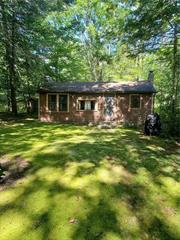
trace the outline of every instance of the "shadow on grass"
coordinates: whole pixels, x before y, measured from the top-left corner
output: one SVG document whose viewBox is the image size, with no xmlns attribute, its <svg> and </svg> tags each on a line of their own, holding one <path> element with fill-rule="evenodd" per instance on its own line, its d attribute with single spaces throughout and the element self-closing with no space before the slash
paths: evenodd
<svg viewBox="0 0 180 240">
<path fill-rule="evenodd" d="M 0 130 L 0 136 L 1 153 L 15 155 L 20 154 L 31 162 L 31 167 L 26 178 L 17 183 L 15 187 L 4 192 L 4 197 L 0 198 L 0 220 L 2 224 L 2 239 L 54 239 L 68 239 L 89 240 L 100 239 L 104 240 L 129 239 L 179 239 L 180 235 L 178 223 L 179 219 L 178 211 L 179 205 L 179 178 L 177 144 L 172 140 L 165 140 L 154 137 L 145 137 L 137 131 L 128 129 L 119 129 L 106 131 L 82 126 L 47 124 L 31 121 L 6 124 Z"/>
</svg>

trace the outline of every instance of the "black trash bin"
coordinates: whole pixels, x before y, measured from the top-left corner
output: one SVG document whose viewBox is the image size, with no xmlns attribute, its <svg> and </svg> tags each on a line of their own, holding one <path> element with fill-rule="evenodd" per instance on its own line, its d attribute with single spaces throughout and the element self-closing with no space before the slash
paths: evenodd
<svg viewBox="0 0 180 240">
<path fill-rule="evenodd" d="M 144 129 L 144 133 L 147 135 L 159 135 L 161 130 L 161 125 L 160 118 L 159 114 L 155 113 L 151 113 L 153 114 L 149 114 L 146 118 Z"/>
</svg>

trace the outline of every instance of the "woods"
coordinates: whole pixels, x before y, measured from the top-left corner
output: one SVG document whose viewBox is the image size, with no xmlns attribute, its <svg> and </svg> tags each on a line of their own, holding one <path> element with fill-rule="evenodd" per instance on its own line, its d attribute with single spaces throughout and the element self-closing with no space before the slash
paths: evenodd
<svg viewBox="0 0 180 240">
<path fill-rule="evenodd" d="M 176 0 L 0 0 L 0 236 L 1 240 L 77 240 L 180 240 L 180 170 L 180 141 L 180 82 L 180 20 L 179 15 L 180 3 Z"/>
<path fill-rule="evenodd" d="M 43 83 L 46 76 L 50 77 L 56 81 L 67 82 L 72 81 L 116 81 L 140 79 L 147 79 L 147 74 L 149 70 L 154 70 L 155 76 L 155 82 L 158 92 L 156 98 L 155 111 L 158 112 L 163 120 L 164 129 L 172 135 L 178 135 L 179 123 L 179 26 L 180 27 L 178 14 L 179 8 L 178 1 L 174 0 L 143 1 L 139 0 L 120 1 L 114 0 L 101 1 L 95 0 L 84 0 L 70 1 L 55 0 L 51 1 L 45 0 L 29 0 L 25 1 L 19 0 L 0 0 L 0 111 L 11 111 L 15 116 L 19 112 L 27 111 L 27 102 L 29 98 L 34 97 L 39 86 Z"/>
</svg>

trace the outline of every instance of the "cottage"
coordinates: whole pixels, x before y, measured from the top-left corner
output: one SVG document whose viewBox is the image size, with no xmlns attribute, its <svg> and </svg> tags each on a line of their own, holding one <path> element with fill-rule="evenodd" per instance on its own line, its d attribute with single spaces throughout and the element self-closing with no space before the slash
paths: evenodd
<svg viewBox="0 0 180 240">
<path fill-rule="evenodd" d="M 121 123 L 130 123 L 139 124 L 143 123 L 147 114 L 152 113 L 154 102 L 154 98 L 156 91 L 153 85 L 152 71 L 149 75 L 148 80 L 144 81 L 118 82 L 82 82 L 64 83 L 49 81 L 39 89 L 39 118 L 41 121 L 52 122 L 75 122 L 82 123 L 91 122 L 114 121 Z"/>
</svg>

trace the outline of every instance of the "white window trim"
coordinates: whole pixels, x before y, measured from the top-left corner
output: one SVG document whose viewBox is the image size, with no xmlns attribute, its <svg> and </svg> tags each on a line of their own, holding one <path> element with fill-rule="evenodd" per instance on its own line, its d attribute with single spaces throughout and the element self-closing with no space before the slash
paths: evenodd
<svg viewBox="0 0 180 240">
<path fill-rule="evenodd" d="M 46 111 L 49 112 L 53 112 L 68 113 L 69 111 L 69 93 L 47 93 L 46 96 Z M 67 95 L 67 111 L 59 111 L 59 95 Z M 56 111 L 53 111 L 49 110 L 48 105 L 48 99 L 49 95 L 56 95 Z"/>
<path fill-rule="evenodd" d="M 129 97 L 129 109 L 136 110 L 140 110 L 142 107 L 142 95 L 140 94 L 130 94 Z M 133 96 L 139 96 L 140 98 L 140 107 L 138 108 L 132 108 L 131 105 L 131 97 Z"/>
<path fill-rule="evenodd" d="M 84 99 L 80 97 L 77 99 L 77 104 L 76 111 L 81 112 L 90 112 L 88 111 L 92 112 L 96 112 L 99 110 L 97 108 L 98 104 L 97 99 L 91 98 L 93 99 L 86 99 L 88 98 Z M 90 110 L 83 109 L 85 110 L 83 110 L 79 109 L 79 101 L 95 101 L 95 109 L 93 110 L 88 109 Z"/>
</svg>

